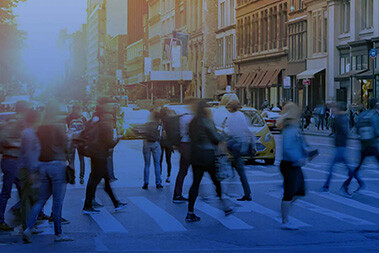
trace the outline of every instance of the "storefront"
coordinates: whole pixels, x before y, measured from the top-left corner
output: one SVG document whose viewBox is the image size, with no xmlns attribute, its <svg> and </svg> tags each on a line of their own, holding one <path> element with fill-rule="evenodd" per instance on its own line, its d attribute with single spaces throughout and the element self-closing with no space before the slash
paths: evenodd
<svg viewBox="0 0 379 253">
<path fill-rule="evenodd" d="M 326 79 L 326 75 L 325 68 L 314 68 L 312 69 L 308 69 L 305 71 L 297 75 L 297 79 L 300 80 L 309 80 L 309 85 L 305 85 L 304 89 L 301 95 L 306 97 L 305 98 L 305 105 L 311 107 L 309 108 L 313 108 L 317 105 L 326 103 L 325 102 L 325 95 Z"/>
</svg>

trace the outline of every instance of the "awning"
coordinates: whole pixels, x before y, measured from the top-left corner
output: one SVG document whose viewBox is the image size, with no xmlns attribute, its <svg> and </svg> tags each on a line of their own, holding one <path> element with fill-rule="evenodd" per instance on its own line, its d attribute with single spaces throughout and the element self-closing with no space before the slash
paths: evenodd
<svg viewBox="0 0 379 253">
<path fill-rule="evenodd" d="M 251 74 L 250 78 L 247 83 L 247 88 L 249 88 L 253 85 L 252 84 L 257 76 L 258 76 L 258 72 L 255 72 L 251 73 Z"/>
<path fill-rule="evenodd" d="M 354 75 L 359 74 L 364 72 L 367 70 L 355 70 L 351 71 L 341 75 L 335 77 L 335 80 L 336 82 L 347 81 L 351 78 L 349 77 L 356 76 Z"/>
<path fill-rule="evenodd" d="M 357 74 L 353 76 L 359 80 L 361 80 L 365 79 L 369 80 L 373 78 L 373 71 L 371 70 L 366 70 L 365 72 L 358 74 Z M 376 69 L 374 73 L 375 77 L 377 75 L 379 75 L 379 69 Z"/>
<path fill-rule="evenodd" d="M 315 75 L 319 73 L 324 70 L 326 69 L 324 68 L 320 69 L 309 69 L 297 75 L 297 79 L 313 79 Z"/>
<path fill-rule="evenodd" d="M 254 72 L 250 73 L 249 74 L 249 75 L 244 84 L 244 87 L 249 88 L 251 84 L 251 83 L 256 75 L 256 73 Z"/>
<path fill-rule="evenodd" d="M 238 88 L 242 88 L 244 85 L 245 80 L 246 80 L 249 75 L 249 73 L 243 73 L 239 79 L 235 87 Z"/>
<path fill-rule="evenodd" d="M 281 71 L 280 69 L 276 69 L 273 74 L 269 81 L 268 86 L 269 87 L 271 87 L 277 84 L 278 84 L 278 77 Z"/>
<path fill-rule="evenodd" d="M 251 85 L 252 88 L 259 88 L 258 86 L 264 77 L 266 73 L 266 71 L 262 71 L 264 70 L 260 71 L 259 71 L 256 76 Z"/>
</svg>

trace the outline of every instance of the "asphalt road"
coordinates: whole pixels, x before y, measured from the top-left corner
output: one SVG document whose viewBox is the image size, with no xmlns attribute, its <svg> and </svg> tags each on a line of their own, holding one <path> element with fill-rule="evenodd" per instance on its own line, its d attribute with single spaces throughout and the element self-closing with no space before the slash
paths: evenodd
<svg viewBox="0 0 379 253">
<path fill-rule="evenodd" d="M 307 196 L 296 202 L 290 215 L 303 228 L 298 231 L 284 231 L 280 229 L 280 204 L 282 179 L 277 166 L 281 155 L 281 137 L 277 134 L 277 163 L 273 166 L 248 166 L 246 169 L 253 193 L 253 202 L 238 203 L 234 200 L 243 194 L 238 175 L 223 183 L 223 190 L 229 204 L 235 206 L 236 213 L 225 218 L 216 197 L 209 177 L 204 178 L 195 212 L 202 218 L 200 223 L 192 224 L 185 224 L 186 204 L 172 204 L 172 197 L 175 178 L 178 170 L 179 155 L 175 153 L 173 157 L 173 170 L 170 184 L 165 183 L 165 189 L 155 190 L 153 170 L 151 170 L 150 189 L 146 191 L 141 189 L 143 172 L 142 141 L 125 141 L 120 143 L 115 151 L 115 172 L 119 180 L 112 185 L 117 195 L 121 200 L 128 202 L 128 207 L 120 212 L 114 213 L 111 202 L 102 189 L 98 188 L 97 197 L 105 206 L 100 214 L 89 216 L 81 213 L 86 188 L 81 185 L 68 186 L 64 205 L 63 216 L 72 222 L 63 226 L 63 232 L 74 238 L 73 242 L 53 243 L 53 224 L 44 223 L 40 226 L 44 231 L 43 235 L 34 236 L 32 244 L 24 245 L 19 234 L 0 233 L 0 252 L 76 252 L 111 251 L 115 252 L 126 251 L 169 251 L 173 252 L 186 251 L 209 252 L 213 251 L 228 252 L 271 252 L 275 251 L 292 252 L 340 252 L 377 251 L 379 244 L 379 173 L 378 166 L 374 160 L 368 160 L 361 173 L 368 186 L 367 190 L 348 199 L 340 195 L 339 188 L 348 175 L 344 166 L 336 166 L 330 193 L 321 193 L 319 190 L 327 176 L 329 164 L 334 152 L 331 138 L 308 136 L 306 138 L 309 144 L 318 148 L 320 152 L 319 156 L 303 168 L 307 189 Z M 354 167 L 358 161 L 359 142 L 350 140 L 349 147 L 350 166 Z M 184 195 L 187 195 L 191 180 L 191 172 L 185 180 Z M 15 191 L 8 207 L 18 201 Z M 45 209 L 46 214 L 52 209 L 50 200 Z M 11 214 L 7 213 L 7 218 L 12 219 Z M 354 181 L 352 189 L 357 186 Z M 86 166 L 89 172 L 88 159 Z M 164 166 L 164 176 L 167 168 Z"/>
</svg>

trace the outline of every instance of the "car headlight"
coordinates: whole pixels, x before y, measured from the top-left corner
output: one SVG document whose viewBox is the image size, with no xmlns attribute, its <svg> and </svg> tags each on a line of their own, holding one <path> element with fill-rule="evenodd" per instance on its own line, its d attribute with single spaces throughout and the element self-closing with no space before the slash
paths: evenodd
<svg viewBox="0 0 379 253">
<path fill-rule="evenodd" d="M 266 135 L 263 140 L 264 142 L 268 142 L 271 141 L 272 137 L 270 133 L 266 134 Z"/>
</svg>

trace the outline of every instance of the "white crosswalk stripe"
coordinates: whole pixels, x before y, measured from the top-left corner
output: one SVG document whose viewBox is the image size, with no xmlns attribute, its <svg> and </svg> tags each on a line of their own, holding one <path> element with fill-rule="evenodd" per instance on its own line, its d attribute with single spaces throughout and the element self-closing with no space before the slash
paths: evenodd
<svg viewBox="0 0 379 253">
<path fill-rule="evenodd" d="M 364 190 L 360 190 L 357 194 L 370 197 L 377 199 L 379 199 L 379 193 L 373 192 L 374 191 Z"/>
<path fill-rule="evenodd" d="M 303 200 L 297 200 L 294 204 L 302 208 L 327 216 L 331 217 L 350 224 L 357 225 L 375 225 L 374 223 L 342 213 L 327 208 L 321 207 Z M 282 194 L 279 192 L 272 192 L 274 193 L 269 193 L 268 195 L 275 198 L 280 199 L 282 198 Z"/>
</svg>

